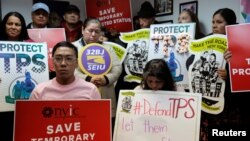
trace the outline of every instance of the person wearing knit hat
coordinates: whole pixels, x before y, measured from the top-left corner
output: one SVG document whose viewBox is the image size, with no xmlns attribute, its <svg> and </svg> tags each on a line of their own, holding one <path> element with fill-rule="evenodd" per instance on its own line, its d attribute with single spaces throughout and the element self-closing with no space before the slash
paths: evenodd
<svg viewBox="0 0 250 141">
<path fill-rule="evenodd" d="M 65 30 L 66 36 L 67 41 L 73 42 L 77 40 L 82 37 L 82 29 L 81 31 L 82 25 L 82 21 L 80 19 L 80 12 L 79 8 L 75 5 L 68 5 L 64 11 L 63 18 L 64 19 L 61 25 Z"/>
<path fill-rule="evenodd" d="M 137 15 L 139 18 L 140 27 L 143 28 L 149 28 L 151 24 L 159 23 L 155 20 L 155 10 L 149 1 L 144 1 L 146 2 L 142 3 L 141 7 Z"/>
<path fill-rule="evenodd" d="M 46 4 L 39 2 L 40 3 L 35 3 L 32 7 L 31 13 L 32 21 L 32 22 L 27 25 L 28 30 L 29 29 L 34 28 L 46 28 L 49 20 L 49 15 L 50 11 L 48 6 Z"/>
</svg>

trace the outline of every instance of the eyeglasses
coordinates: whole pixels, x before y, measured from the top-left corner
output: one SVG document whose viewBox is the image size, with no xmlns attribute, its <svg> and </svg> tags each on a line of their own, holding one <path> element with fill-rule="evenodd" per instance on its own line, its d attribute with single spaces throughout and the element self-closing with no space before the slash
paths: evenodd
<svg viewBox="0 0 250 141">
<path fill-rule="evenodd" d="M 88 29 L 85 30 L 90 33 L 96 32 L 94 33 L 99 34 L 102 32 L 100 30 Z"/>
<path fill-rule="evenodd" d="M 76 59 L 75 57 L 71 56 L 63 56 L 65 57 L 61 56 L 55 56 L 54 58 L 53 56 L 53 61 L 54 59 L 55 63 L 61 64 L 63 61 L 64 60 L 66 64 L 70 64 L 74 62 Z"/>
</svg>

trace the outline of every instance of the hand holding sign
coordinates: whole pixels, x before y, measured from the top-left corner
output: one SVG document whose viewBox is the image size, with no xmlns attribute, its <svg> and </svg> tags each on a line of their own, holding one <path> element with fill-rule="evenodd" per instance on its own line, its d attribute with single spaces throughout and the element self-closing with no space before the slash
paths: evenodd
<svg viewBox="0 0 250 141">
<path fill-rule="evenodd" d="M 97 86 L 97 87 L 102 86 L 103 86 L 107 83 L 105 78 L 103 77 L 105 76 L 93 76 L 91 80 L 91 82 Z"/>
</svg>

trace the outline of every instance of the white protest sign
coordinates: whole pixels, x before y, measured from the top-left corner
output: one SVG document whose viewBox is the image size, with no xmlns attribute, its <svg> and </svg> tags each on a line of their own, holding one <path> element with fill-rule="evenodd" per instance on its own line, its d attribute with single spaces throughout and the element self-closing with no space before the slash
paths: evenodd
<svg viewBox="0 0 250 141">
<path fill-rule="evenodd" d="M 121 90 L 118 103 L 115 127 L 113 139 L 115 141 L 169 141 L 199 141 L 200 125 L 201 103 L 201 94 L 191 93 L 178 92 L 162 91 L 137 91 Z"/>
<path fill-rule="evenodd" d="M 49 71 L 48 67 L 48 63 L 47 44 L 43 43 L 25 42 L 10 42 L 0 41 L 0 75 L 1 79 L 0 88 L 1 92 L 0 93 L 0 107 L 1 107 L 0 111 L 14 111 L 15 100 L 20 99 L 29 99 L 31 93 L 37 84 L 45 81 L 49 80 L 48 71 Z"/>
</svg>

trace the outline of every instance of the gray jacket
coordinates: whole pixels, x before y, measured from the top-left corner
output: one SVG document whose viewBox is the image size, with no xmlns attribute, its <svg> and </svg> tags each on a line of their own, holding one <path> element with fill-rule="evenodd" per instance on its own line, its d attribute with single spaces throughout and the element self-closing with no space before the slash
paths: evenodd
<svg viewBox="0 0 250 141">
<path fill-rule="evenodd" d="M 111 54 L 112 66 L 110 72 L 105 76 L 108 78 L 109 84 L 108 84 L 105 86 L 99 87 L 100 92 L 101 94 L 101 98 L 104 99 L 111 99 L 112 107 L 112 117 L 115 117 L 116 113 L 117 102 L 116 101 L 116 96 L 115 91 L 114 84 L 118 79 L 122 71 L 122 67 L 112 47 L 110 46 L 105 45 L 106 48 L 109 52 Z M 75 70 L 75 75 L 82 78 L 86 80 L 87 76 L 83 71 L 81 71 L 79 67 Z M 83 47 L 85 46 L 82 38 L 72 43 L 78 48 L 78 51 Z"/>
</svg>

